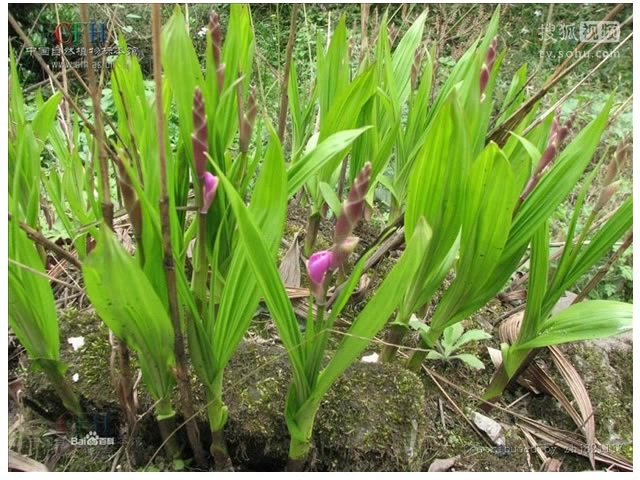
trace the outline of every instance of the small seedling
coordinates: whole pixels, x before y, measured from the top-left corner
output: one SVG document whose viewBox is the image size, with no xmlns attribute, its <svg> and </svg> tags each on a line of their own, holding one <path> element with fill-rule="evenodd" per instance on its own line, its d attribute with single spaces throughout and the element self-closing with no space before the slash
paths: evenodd
<svg viewBox="0 0 640 480">
<path fill-rule="evenodd" d="M 484 364 L 476 355 L 468 353 L 455 353 L 464 345 L 470 342 L 489 339 L 491 335 L 484 331 L 479 329 L 473 329 L 465 332 L 461 323 L 457 323 L 444 330 L 443 337 L 435 345 L 435 349 L 429 351 L 426 358 L 432 360 L 441 360 L 448 363 L 455 359 L 459 360 L 472 368 L 481 370 L 485 368 Z M 426 336 L 430 327 L 416 318 L 414 314 L 409 323 L 410 327 L 419 332 L 421 336 Z"/>
</svg>

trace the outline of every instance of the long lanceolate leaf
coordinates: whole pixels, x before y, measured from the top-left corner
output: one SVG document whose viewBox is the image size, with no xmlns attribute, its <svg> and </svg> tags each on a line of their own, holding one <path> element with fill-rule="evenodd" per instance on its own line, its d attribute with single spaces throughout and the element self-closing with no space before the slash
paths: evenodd
<svg viewBox="0 0 640 480">
<path fill-rule="evenodd" d="M 35 247 L 24 231 L 21 230 L 15 218 L 9 222 L 9 251 L 8 304 L 9 325 L 29 355 L 35 368 L 45 372 L 67 409 L 76 414 L 81 414 L 81 408 L 77 400 L 64 376 L 67 367 L 60 361 L 58 324 L 53 293 L 42 264 L 42 260 Z"/>
<path fill-rule="evenodd" d="M 400 302 L 401 294 L 407 287 L 417 267 L 419 259 L 427 248 L 431 239 L 431 230 L 423 218 L 414 229 L 413 236 L 409 239 L 405 252 L 361 313 L 357 317 L 342 340 L 327 366 L 322 372 L 310 398 L 305 406 L 316 405 L 336 380 L 356 359 L 367 346 L 373 337 L 382 329 L 386 322 Z"/>
<path fill-rule="evenodd" d="M 171 322 L 164 306 L 136 261 L 124 250 L 111 230 L 103 225 L 96 247 L 83 263 L 83 273 L 88 295 L 97 312 L 111 330 L 137 352 L 144 380 L 155 400 L 166 401 L 174 385 L 174 380 L 171 370 L 175 365 L 174 348 L 174 336 Z M 174 413 L 170 409 L 158 412 L 160 416 L 170 416 Z"/>
<path fill-rule="evenodd" d="M 633 221 L 633 199 L 630 195 L 616 211 L 612 217 L 604 223 L 590 241 L 584 245 L 576 246 L 580 249 L 574 261 L 568 266 L 568 270 L 564 275 L 560 276 L 556 273 L 549 288 L 550 292 L 544 303 L 543 312 L 549 313 L 566 290 L 578 281 L 580 277 L 586 273 L 601 259 L 606 255 L 617 241 L 631 228 Z"/>
<path fill-rule="evenodd" d="M 345 151 L 369 127 L 363 127 L 363 128 L 351 130 L 344 130 L 333 134 L 315 146 L 301 158 L 290 166 L 287 172 L 288 184 L 287 188 L 288 192 L 288 197 L 291 197 L 308 181 L 330 161 L 335 158 L 338 154 Z"/>
<path fill-rule="evenodd" d="M 434 120 L 425 143 L 415 163 L 409 184 L 405 219 L 406 237 L 410 239 L 420 218 L 424 217 L 433 230 L 433 237 L 422 259 L 415 281 L 410 285 L 401 309 L 402 316 L 408 321 L 409 315 L 429 301 L 451 267 L 451 263 L 440 268 L 444 260 L 452 261 L 454 256 L 450 255 L 459 235 L 462 222 L 465 184 L 471 163 L 470 153 L 467 148 L 467 135 L 462 114 L 455 91 L 447 100 Z"/>
<path fill-rule="evenodd" d="M 579 303 L 571 306 L 559 313 L 542 322 L 539 333 L 533 338 L 518 344 L 515 348 L 522 349 L 531 349 L 572 342 L 606 337 L 623 333 L 630 331 L 632 327 L 633 311 L 633 305 L 621 302 L 600 300 L 593 300 Z"/>
<path fill-rule="evenodd" d="M 264 261 L 270 257 L 269 251 L 262 238 L 262 234 L 250 213 L 228 179 L 218 170 L 221 183 L 226 191 L 230 205 L 236 217 L 239 234 L 239 244 L 254 272 L 261 291 L 281 337 L 292 365 L 294 383 L 296 390 L 301 397 L 307 397 L 310 387 L 304 373 L 305 358 L 302 337 L 293 308 L 288 298 L 281 278 L 274 264 Z"/>
<path fill-rule="evenodd" d="M 213 351 L 216 356 L 216 364 L 219 369 L 224 368 L 243 336 L 256 310 L 260 297 L 259 285 L 244 251 L 236 247 L 222 294 L 216 322 L 213 331 Z M 287 199 L 287 180 L 282 149 L 275 131 L 271 130 L 271 137 L 264 161 L 251 201 L 249 209 L 253 218 L 260 229 L 264 243 L 269 253 L 268 257 L 263 258 L 263 262 L 274 262 L 277 252 L 285 223 Z"/>
<path fill-rule="evenodd" d="M 484 303 L 494 296 L 505 284 L 517 266 L 529 243 L 534 233 L 574 188 L 590 161 L 598 145 L 600 137 L 606 125 L 609 112 L 613 98 L 611 97 L 600 114 L 588 125 L 581 132 L 558 157 L 552 169 L 541 178 L 540 182 L 524 202 L 516 214 L 501 258 L 498 266 L 486 280 L 482 289 L 477 291 L 476 302 Z"/>
<path fill-rule="evenodd" d="M 463 211 L 460 257 L 456 270 L 456 278 L 443 297 L 432 320 L 431 329 L 435 333 L 460 320 L 483 305 L 474 301 L 482 287 L 484 278 L 494 270 L 501 257 L 508 237 L 515 201 L 515 193 L 513 185 L 513 177 L 509 163 L 496 144 L 490 143 L 474 164 L 469 175 Z"/>
<path fill-rule="evenodd" d="M 43 266 L 42 260 L 34 245 L 27 236 L 18 226 L 16 220 L 12 219 L 9 224 L 9 257 L 12 261 L 9 265 L 9 322 L 12 329 L 35 363 L 42 359 L 59 361 L 59 340 L 57 319 L 53 294 Z M 23 265 L 34 271 L 26 270 Z"/>
</svg>

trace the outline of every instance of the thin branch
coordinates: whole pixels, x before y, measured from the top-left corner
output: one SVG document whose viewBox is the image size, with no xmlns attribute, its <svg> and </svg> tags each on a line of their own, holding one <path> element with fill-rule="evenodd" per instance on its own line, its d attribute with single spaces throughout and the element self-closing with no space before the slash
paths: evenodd
<svg viewBox="0 0 640 480">
<path fill-rule="evenodd" d="M 18 266 L 23 269 L 35 274 L 43 277 L 50 281 L 53 281 L 59 284 L 76 291 L 84 294 L 85 292 L 82 288 L 72 284 L 66 282 L 54 277 L 52 277 L 46 274 L 11 258 L 8 258 L 8 261 Z"/>
<path fill-rule="evenodd" d="M 282 144 L 284 143 L 284 139 L 286 127 L 286 120 L 289 100 L 287 88 L 288 89 L 289 74 L 293 49 L 295 41 L 298 10 L 298 4 L 293 4 L 292 8 L 291 17 L 289 36 L 286 51 L 284 74 L 281 86 L 281 95 L 279 115 L 278 135 Z"/>
<path fill-rule="evenodd" d="M 177 292 L 174 257 L 172 252 L 166 158 L 166 144 L 164 122 L 162 87 L 161 44 L 160 33 L 161 29 L 160 4 L 153 4 L 152 11 L 153 68 L 155 84 L 156 106 L 156 125 L 157 131 L 161 195 L 160 200 L 160 212 L 165 274 L 170 312 L 174 333 L 177 381 L 180 393 L 182 412 L 185 418 L 192 418 L 194 414 L 192 396 L 184 346 Z M 186 425 L 188 438 L 197 463 L 203 467 L 206 463 L 205 456 L 201 443 L 196 421 L 192 419 Z"/>
<path fill-rule="evenodd" d="M 616 251 L 601 268 L 580 292 L 572 303 L 575 304 L 585 299 L 590 292 L 597 286 L 614 264 L 632 244 L 633 240 L 633 234 L 631 231 L 625 238 L 623 242 Z"/>
<path fill-rule="evenodd" d="M 62 257 L 78 269 L 81 270 L 82 265 L 79 260 L 64 249 L 45 237 L 39 232 L 23 222 L 19 222 L 19 227 L 26 233 L 29 238 L 42 246 L 46 249 Z M 9 212 L 9 221 L 12 221 L 12 216 Z"/>
</svg>

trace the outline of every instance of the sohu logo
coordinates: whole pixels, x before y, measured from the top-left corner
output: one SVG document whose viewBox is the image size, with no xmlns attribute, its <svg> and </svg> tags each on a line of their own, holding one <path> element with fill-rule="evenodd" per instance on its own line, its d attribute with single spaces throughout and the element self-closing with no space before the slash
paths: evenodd
<svg viewBox="0 0 640 480">
<path fill-rule="evenodd" d="M 92 22 L 67 22 L 59 23 L 54 30 L 54 34 L 56 41 L 60 44 L 74 44 L 81 43 L 86 27 L 88 30 L 90 44 L 104 44 L 106 40 L 106 26 L 105 22 Z"/>
</svg>

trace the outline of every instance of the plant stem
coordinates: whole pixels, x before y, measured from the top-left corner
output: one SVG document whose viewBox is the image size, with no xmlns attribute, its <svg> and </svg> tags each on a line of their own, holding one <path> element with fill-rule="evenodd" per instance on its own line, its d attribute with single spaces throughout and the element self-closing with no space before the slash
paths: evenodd
<svg viewBox="0 0 640 480">
<path fill-rule="evenodd" d="M 62 257 L 79 270 L 81 270 L 82 266 L 79 260 L 64 249 L 46 238 L 38 231 L 34 229 L 24 222 L 19 222 L 19 227 L 26 233 L 29 238 L 46 249 Z M 12 216 L 9 212 L 9 221 L 12 221 Z"/>
<path fill-rule="evenodd" d="M 80 403 L 71 386 L 64 376 L 57 367 L 57 365 L 49 364 L 45 364 L 45 362 L 41 362 L 44 371 L 55 390 L 57 394 L 61 399 L 65 407 L 69 411 L 79 416 L 82 415 L 82 409 Z"/>
<path fill-rule="evenodd" d="M 288 86 L 290 67 L 296 32 L 296 26 L 298 11 L 298 4 L 293 4 L 292 7 L 289 36 L 286 51 L 285 67 L 281 87 L 281 93 L 278 128 L 278 136 L 283 145 L 286 127 L 286 121 L 289 97 L 288 96 Z"/>
<path fill-rule="evenodd" d="M 226 442 L 223 430 L 211 431 L 212 441 L 210 449 L 210 452 L 214 459 L 215 467 L 216 471 L 233 471 L 231 458 L 228 453 Z"/>
<path fill-rule="evenodd" d="M 407 331 L 407 327 L 404 325 L 399 325 L 398 323 L 394 323 L 388 331 L 385 337 L 385 343 L 380 355 L 379 362 L 382 363 L 391 363 L 394 359 L 398 349 Z"/>
<path fill-rule="evenodd" d="M 192 282 L 192 289 L 195 295 L 198 310 L 203 316 L 206 299 L 206 284 L 208 276 L 208 265 L 206 255 L 206 214 L 199 213 L 198 218 L 198 236 L 196 242 L 196 249 L 194 257 L 194 266 Z"/>
<path fill-rule="evenodd" d="M 206 462 L 195 418 L 184 345 L 176 285 L 175 266 L 172 250 L 171 239 L 166 163 L 166 147 L 165 138 L 161 72 L 160 15 L 160 4 L 153 4 L 152 12 L 153 66 L 154 71 L 156 102 L 156 116 L 160 179 L 161 184 L 160 213 L 164 261 L 163 262 L 167 287 L 170 314 L 174 331 L 174 343 L 176 362 L 176 373 L 182 407 L 182 412 L 185 418 L 188 438 L 197 463 L 204 466 Z"/>
<path fill-rule="evenodd" d="M 442 331 L 431 326 L 428 331 L 426 337 L 421 337 L 421 348 L 426 349 L 432 349 L 441 335 Z M 415 350 L 411 354 L 407 360 L 406 367 L 411 370 L 416 371 L 420 368 L 428 352 Z"/>
<path fill-rule="evenodd" d="M 480 407 L 483 411 L 488 412 L 493 408 L 493 404 L 501 397 L 504 391 L 516 381 L 522 372 L 524 372 L 542 349 L 538 348 L 527 352 L 517 353 L 520 358 L 519 364 L 513 375 L 509 377 L 504 366 L 504 358 L 500 367 L 495 373 L 489 386 L 482 397 L 487 403 L 483 403 Z"/>
<path fill-rule="evenodd" d="M 210 426 L 212 438 L 210 448 L 210 452 L 214 460 L 216 471 L 233 471 L 232 462 L 227 449 L 224 428 L 227 421 L 227 410 L 222 400 L 223 378 L 222 372 L 214 378 L 213 384 L 209 385 L 207 394 L 208 400 L 208 418 Z"/>
<path fill-rule="evenodd" d="M 317 213 L 313 213 L 309 216 L 305 238 L 304 253 L 305 257 L 309 257 L 312 253 L 316 240 L 319 229 L 321 218 L 320 212 L 315 212 Z"/>
<path fill-rule="evenodd" d="M 113 231 L 113 222 L 114 208 L 112 203 L 109 182 L 109 172 L 107 160 L 107 154 L 103 137 L 103 132 L 101 108 L 101 93 L 97 83 L 93 66 L 93 58 L 91 45 L 89 41 L 88 29 L 85 29 L 83 38 L 87 59 L 87 75 L 88 85 L 92 100 L 94 114 L 93 133 L 97 145 L 101 186 L 101 197 L 103 221 Z M 125 342 L 119 339 L 118 348 L 120 363 L 120 384 L 116 387 L 121 393 L 121 403 L 127 419 L 130 433 L 134 429 L 136 408 L 132 382 L 128 347 Z M 89 22 L 88 6 L 83 3 L 80 7 L 80 15 L 83 22 Z"/>
<path fill-rule="evenodd" d="M 292 472 L 297 472 L 304 471 L 304 469 L 310 448 L 310 443 L 307 441 L 299 441 L 293 438 L 290 441 L 289 456 L 285 471 Z"/>
<path fill-rule="evenodd" d="M 175 416 L 170 416 L 172 417 L 158 418 L 157 422 L 164 448 L 167 455 L 170 459 L 175 459 L 180 457 L 181 453 L 177 438 L 174 434 L 175 430 Z"/>
<path fill-rule="evenodd" d="M 392 194 L 391 199 L 390 211 L 388 218 L 387 225 L 392 225 L 401 217 L 402 213 L 402 206 L 398 202 Z"/>
</svg>

